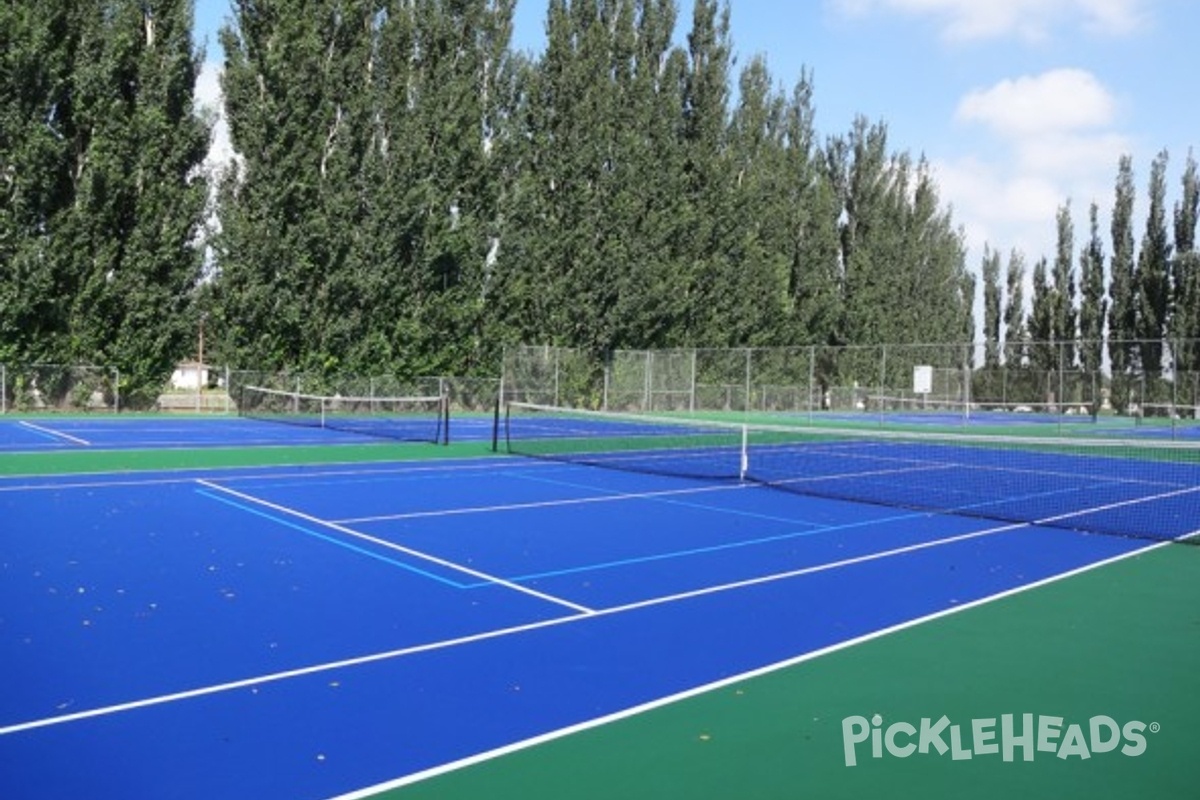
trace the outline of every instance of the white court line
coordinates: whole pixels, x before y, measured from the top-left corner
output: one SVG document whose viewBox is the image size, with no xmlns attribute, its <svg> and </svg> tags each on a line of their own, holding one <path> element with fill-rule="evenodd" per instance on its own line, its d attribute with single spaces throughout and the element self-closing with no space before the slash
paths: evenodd
<svg viewBox="0 0 1200 800">
<path fill-rule="evenodd" d="M 722 485 L 633 493 L 623 493 L 575 498 L 563 498 L 551 500 L 410 512 L 343 519 L 338 519 L 337 523 L 348 524 L 440 517 L 536 509 L 631 500 L 652 499 L 676 496 L 740 490 L 756 486 L 756 484 L 728 484 Z M 604 491 L 601 487 L 580 486 L 576 488 Z"/>
<path fill-rule="evenodd" d="M 210 489 L 309 523 L 332 530 L 357 539 L 432 563 L 488 583 L 506 588 L 587 615 L 596 613 L 594 609 L 548 594 L 466 566 L 354 530 L 339 524 L 332 522 L 222 486 L 200 478 L 197 483 Z"/>
<path fill-rule="evenodd" d="M 55 429 L 22 420 L 18 424 L 24 427 L 52 437 L 83 446 L 91 446 L 91 442 Z"/>
<path fill-rule="evenodd" d="M 726 583 L 592 611 L 586 614 L 576 614 L 466 636 L 247 678 L 229 682 L 0 727 L 0 736 L 104 716 L 278 682 L 284 680 L 405 657 L 547 628 L 615 615 L 848 567 L 956 543 L 1031 527 L 1031 523 L 1018 523 L 990 528 L 764 576 Z M 1082 567 L 923 617 L 814 652 L 819 655 L 891 632 L 1029 589 L 1172 543 L 1164 542 Z M 816 656 L 810 652 L 786 663 L 796 663 Z M 771 671 L 777 665 L 761 669 Z"/>
<path fill-rule="evenodd" d="M 1193 486 L 1167 492 L 1115 502 L 1077 511 L 1065 513 L 1043 518 L 1033 524 L 1037 525 L 1050 524 L 1076 517 L 1086 516 L 1090 514 L 1102 512 L 1146 502 L 1166 499 L 1192 493 L 1200 492 L 1200 486 Z M 1194 534 L 1188 534 L 1168 541 L 1173 541 L 1185 538 Z"/>
<path fill-rule="evenodd" d="M 1042 587 L 1170 545 L 1165 542 L 1090 564 L 894 625 L 802 654 L 798 656 L 705 684 L 610 714 L 589 720 L 372 786 L 334 797 L 328 800 L 366 800 L 380 793 L 410 785 L 467 767 L 493 760 L 523 750 L 644 713 L 779 671 L 912 628 Z"/>
</svg>

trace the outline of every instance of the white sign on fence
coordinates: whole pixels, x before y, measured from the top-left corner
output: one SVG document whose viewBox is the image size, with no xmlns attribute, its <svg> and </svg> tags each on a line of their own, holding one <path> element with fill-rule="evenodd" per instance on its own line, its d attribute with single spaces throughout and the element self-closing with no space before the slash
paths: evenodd
<svg viewBox="0 0 1200 800">
<path fill-rule="evenodd" d="M 913 392 L 916 394 L 926 395 L 932 393 L 933 375 L 933 367 L 928 365 L 919 365 L 913 367 Z"/>
</svg>

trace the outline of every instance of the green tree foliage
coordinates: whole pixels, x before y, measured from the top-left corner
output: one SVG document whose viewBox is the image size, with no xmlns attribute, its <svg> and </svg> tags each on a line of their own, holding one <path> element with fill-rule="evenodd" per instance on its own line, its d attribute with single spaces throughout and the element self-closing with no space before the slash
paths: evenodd
<svg viewBox="0 0 1200 800">
<path fill-rule="evenodd" d="M 1033 274 L 1033 294 L 1031 312 L 1029 318 L 1029 336 L 1032 342 L 1030 350 L 1031 363 L 1034 368 L 1041 371 L 1057 369 L 1059 365 L 1059 359 L 1055 329 L 1056 315 L 1058 308 L 1058 301 L 1054 285 L 1049 277 L 1049 268 L 1045 258 L 1041 258 L 1035 264 Z"/>
<path fill-rule="evenodd" d="M 221 280 L 217 300 L 229 360 L 269 368 L 295 367 L 318 372 L 361 372 L 389 365 L 410 373 L 468 369 L 478 360 L 487 260 L 496 213 L 491 149 L 501 138 L 509 82 L 507 50 L 513 3 L 488 1 L 403 3 L 374 0 L 312 2 L 238 0 L 233 23 L 220 33 L 226 56 L 224 86 L 232 143 L 243 159 L 222 188 Z"/>
<path fill-rule="evenodd" d="M 1200 372 L 1200 253 L 1196 248 L 1196 235 L 1197 221 L 1200 214 L 1200 174 L 1195 160 L 1190 153 L 1182 179 L 1182 193 L 1174 212 L 1174 229 L 1175 255 L 1172 270 L 1175 299 L 1171 330 L 1177 343 L 1176 361 L 1180 369 L 1190 372 Z"/>
<path fill-rule="evenodd" d="M 715 0 L 700 0 L 693 5 L 692 27 L 688 36 L 688 68 L 684 84 L 681 120 L 685 208 L 692 223 L 682 254 L 686 279 L 686 341 L 703 346 L 725 346 L 732 339 L 719 326 L 730 316 L 729 299 L 723 296 L 736 265 L 727 260 L 725 236 L 733 233 L 730 183 L 735 173 L 725 148 L 730 87 L 729 75 L 732 53 L 728 38 L 729 14 L 727 6 L 722 12 Z"/>
<path fill-rule="evenodd" d="M 1089 237 L 1087 245 L 1080 253 L 1080 287 L 1079 326 L 1081 342 L 1080 356 L 1082 368 L 1089 373 L 1099 372 L 1102 364 L 1102 345 L 1107 304 L 1105 295 L 1104 250 L 1100 235 L 1097 203 L 1092 202 L 1089 212 Z"/>
<path fill-rule="evenodd" d="M 370 106 L 365 101 L 368 60 L 374 56 L 369 36 L 376 21 L 369 4 L 242 3 L 235 5 L 235 24 L 220 31 L 226 59 L 223 86 L 232 144 L 242 157 L 222 188 L 221 270 L 217 300 L 226 358 L 240 364 L 276 368 L 325 369 L 338 356 L 352 362 L 377 343 L 368 337 L 355 339 L 395 284 L 385 276 L 363 272 L 359 258 L 375 243 L 356 240 L 367 229 L 355 175 L 366 174 L 366 150 L 370 145 Z"/>
<path fill-rule="evenodd" d="M 787 293 L 790 299 L 791 329 L 790 342 L 798 344 L 836 344 L 841 338 L 843 295 L 839 223 L 841 205 L 824 168 L 824 157 L 815 140 L 812 78 L 806 73 L 796 85 L 786 111 L 785 132 L 786 145 L 785 156 L 789 190 L 787 206 L 791 216 L 784 232 L 792 239 L 788 251 L 790 258 Z"/>
<path fill-rule="evenodd" d="M 1137 321 L 1136 277 L 1134 255 L 1133 217 L 1135 193 L 1131 156 L 1124 156 L 1120 159 L 1110 228 L 1113 252 L 1110 258 L 1110 284 L 1109 293 L 1111 301 L 1108 324 L 1110 359 L 1114 375 L 1120 375 L 1137 368 L 1140 354 L 1136 345 Z"/>
<path fill-rule="evenodd" d="M 983 315 L 984 367 L 988 369 L 998 368 L 1000 364 L 1000 351 L 1003 289 L 1000 281 L 1002 265 L 1000 253 L 987 246 L 984 253 L 981 265 L 981 271 L 983 283 Z"/>
<path fill-rule="evenodd" d="M 1053 270 L 1053 287 L 1052 291 L 1053 307 L 1052 340 L 1062 347 L 1062 367 L 1070 369 L 1075 363 L 1078 320 L 1076 309 L 1077 291 L 1074 267 L 1074 228 L 1068 203 L 1058 209 L 1056 217 L 1057 244 Z"/>
<path fill-rule="evenodd" d="M 679 146 L 679 114 L 685 73 L 684 54 L 669 48 L 676 13 L 671 2 L 554 2 L 549 8 L 547 49 L 538 65 L 530 67 L 520 112 L 514 119 L 514 139 L 520 142 L 513 168 L 515 188 L 504 208 L 494 329 L 508 341 L 551 341 L 582 346 L 596 352 L 648 342 L 666 346 L 675 340 L 687 314 L 678 254 L 690 221 L 681 179 L 683 155 Z"/>
<path fill-rule="evenodd" d="M 1166 207 L 1165 199 L 1167 154 L 1164 150 L 1154 160 L 1151 167 L 1149 194 L 1150 204 L 1137 264 L 1135 297 L 1137 314 L 1136 329 L 1140 342 L 1142 367 L 1150 376 L 1158 376 L 1163 368 L 1164 340 L 1167 330 L 1171 298 L 1170 274 L 1171 244 L 1165 221 Z"/>
<path fill-rule="evenodd" d="M 69 276 L 57 270 L 59 246 L 54 235 L 60 218 L 69 213 L 73 203 L 72 142 L 75 134 L 70 112 L 70 81 L 80 34 L 80 20 L 69 2 L 19 2 L 0 5 L 0 191 L 4 200 L 0 205 L 0 362 L 17 360 L 52 361 L 62 357 L 68 333 L 64 296 L 70 289 Z"/>
<path fill-rule="evenodd" d="M 886 127 L 882 124 L 871 125 L 859 117 L 849 137 L 832 139 L 826 153 L 831 175 L 842 201 L 841 262 L 844 266 L 843 331 L 847 341 L 855 343 L 924 342 L 954 341 L 961 338 L 972 298 L 963 298 L 965 261 L 961 232 L 954 228 L 949 214 L 939 207 L 937 188 L 924 159 L 915 166 L 907 155 L 888 153 Z"/>
<path fill-rule="evenodd" d="M 1028 359 L 1029 330 L 1024 300 L 1024 289 L 1026 270 L 1024 256 L 1019 252 L 1014 250 L 1010 254 L 1006 270 L 1005 299 L 1003 316 L 1005 333 L 1004 338 L 1004 366 L 1010 369 L 1026 366 Z"/>
<path fill-rule="evenodd" d="M 974 281 L 965 268 L 962 235 L 943 206 L 928 163 L 888 149 L 886 125 L 859 119 L 848 133 L 817 142 L 811 75 L 804 72 L 789 93 L 779 89 L 763 57 L 750 57 L 735 78 L 727 2 L 695 1 L 684 45 L 677 45 L 674 0 L 549 0 L 546 51 L 531 57 L 510 50 L 513 0 L 236 0 L 223 31 L 225 112 L 237 157 L 220 182 L 212 280 L 202 281 L 197 239 L 206 191 L 198 168 L 208 137 L 191 104 L 197 61 L 190 44 L 190 8 L 183 0 L 109 0 L 91 7 L 59 2 L 8 4 L 0 11 L 4 209 L 0 210 L 0 357 L 103 361 L 145 380 L 191 350 L 198 296 L 204 300 L 211 356 L 237 367 L 320 373 L 493 373 L 504 345 L 542 340 L 602 352 L 615 348 L 954 341 L 972 336 Z"/>
<path fill-rule="evenodd" d="M 195 243 L 204 210 L 206 187 L 198 169 L 208 146 L 208 127 L 193 108 L 193 92 L 200 61 L 192 46 L 192 10 L 188 0 L 108 0 L 91 4 L 25 2 L 5 5 L 0 25 L 11 38 L 4 46 L 3 148 L 7 199 L 0 226 L 5 301 L 0 316 L 0 351 L 22 359 L 104 363 L 121 369 L 123 401 L 134 404 L 151 400 L 192 337 L 190 310 L 202 260 Z"/>
</svg>

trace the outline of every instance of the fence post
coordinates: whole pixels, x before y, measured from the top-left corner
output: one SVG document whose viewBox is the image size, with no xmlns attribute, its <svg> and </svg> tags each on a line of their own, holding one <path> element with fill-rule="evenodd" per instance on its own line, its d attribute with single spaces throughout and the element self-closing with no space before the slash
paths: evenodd
<svg viewBox="0 0 1200 800">
<path fill-rule="evenodd" d="M 885 421 L 883 398 L 887 396 L 886 383 L 887 349 L 887 344 L 880 345 L 881 356 L 880 359 L 880 380 L 878 392 L 879 398 L 879 420 L 881 427 Z M 868 409 L 870 402 L 868 396 L 866 405 Z"/>
<path fill-rule="evenodd" d="M 652 352 L 648 350 L 643 352 L 643 400 L 641 404 L 641 411 L 646 412 L 650 411 L 651 393 L 650 385 L 651 383 L 651 362 Z"/>
<path fill-rule="evenodd" d="M 689 412 L 695 413 L 696 407 L 697 371 L 697 352 L 695 348 L 691 348 L 691 352 L 690 361 L 691 371 L 689 393 Z"/>
<path fill-rule="evenodd" d="M 813 395 L 815 388 L 815 345 L 809 345 L 809 368 L 808 372 L 807 401 L 808 419 L 809 423 L 813 423 Z"/>
<path fill-rule="evenodd" d="M 557 407 L 561 405 L 560 398 L 560 349 L 555 347 L 553 352 L 554 354 L 554 377 L 553 381 L 554 389 L 554 398 L 553 405 Z"/>
<path fill-rule="evenodd" d="M 753 352 L 751 348 L 746 348 L 745 353 L 746 360 L 745 365 L 745 390 L 744 413 L 749 414 L 752 408 L 752 394 L 751 390 L 752 370 L 752 354 Z"/>
<path fill-rule="evenodd" d="M 606 411 L 609 409 L 609 391 L 612 365 L 614 354 L 613 350 L 607 350 L 604 357 L 603 368 L 602 409 Z"/>
</svg>

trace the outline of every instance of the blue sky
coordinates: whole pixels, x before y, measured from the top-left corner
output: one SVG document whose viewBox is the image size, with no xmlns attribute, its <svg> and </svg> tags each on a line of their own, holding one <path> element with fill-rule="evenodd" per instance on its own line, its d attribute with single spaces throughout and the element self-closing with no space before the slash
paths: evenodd
<svg viewBox="0 0 1200 800">
<path fill-rule="evenodd" d="M 1133 155 L 1140 213 L 1144 210 L 1149 164 L 1159 150 L 1169 151 L 1168 201 L 1173 204 L 1189 150 L 1200 141 L 1200 106 L 1194 99 L 1195 36 L 1200 32 L 1200 3 L 1183 0 L 731 0 L 731 39 L 737 59 L 732 80 L 752 55 L 763 54 L 778 85 L 789 91 L 806 67 L 814 73 L 817 132 L 823 137 L 847 132 L 857 114 L 887 124 L 892 149 L 926 157 L 935 168 L 943 199 L 967 235 L 969 266 L 976 270 L 985 242 L 1004 253 L 1017 248 L 1032 262 L 1055 251 L 1055 209 L 1070 200 L 1078 252 L 1088 234 L 1087 207 L 1098 201 L 1105 241 L 1118 159 L 1123 153 Z M 196 0 L 197 40 L 207 43 L 208 68 L 199 91 L 212 102 L 220 56 L 216 30 L 229 13 L 228 0 Z M 543 46 L 546 0 L 518 0 L 513 46 L 535 53 Z M 690 27 L 692 0 L 681 0 L 677 37 L 682 41 Z"/>
</svg>

